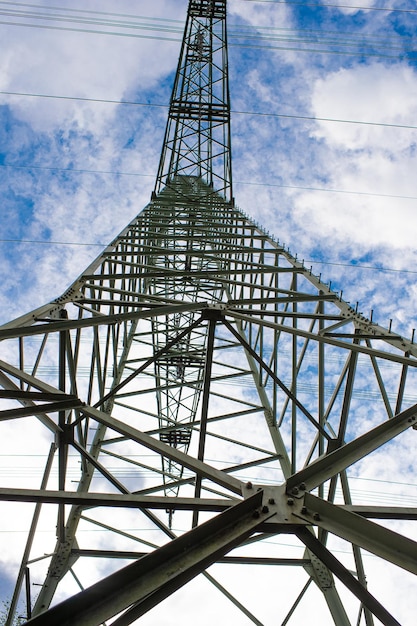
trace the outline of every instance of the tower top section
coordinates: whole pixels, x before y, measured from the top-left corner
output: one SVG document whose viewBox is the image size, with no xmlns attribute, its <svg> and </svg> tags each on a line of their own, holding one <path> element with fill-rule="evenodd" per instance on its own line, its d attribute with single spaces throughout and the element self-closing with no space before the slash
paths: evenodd
<svg viewBox="0 0 417 626">
<path fill-rule="evenodd" d="M 232 184 L 231 150 L 230 131 L 230 104 L 228 74 L 227 36 L 226 25 L 226 0 L 190 0 L 180 56 L 170 103 L 169 114 L 155 188 L 156 196 L 164 187 L 175 186 L 180 176 L 202 181 L 208 193 L 216 192 L 228 202 L 233 202 Z"/>
</svg>

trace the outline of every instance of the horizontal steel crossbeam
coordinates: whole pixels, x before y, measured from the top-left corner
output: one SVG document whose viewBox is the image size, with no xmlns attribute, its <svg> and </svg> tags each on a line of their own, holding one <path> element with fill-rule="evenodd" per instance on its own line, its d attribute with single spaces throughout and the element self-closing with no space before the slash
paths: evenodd
<svg viewBox="0 0 417 626">
<path fill-rule="evenodd" d="M 168 496 L 147 496 L 132 494 L 111 494 L 88 492 L 70 492 L 47 490 L 0 488 L 0 501 L 31 502 L 60 504 L 64 503 L 88 508 L 97 507 L 113 507 L 147 509 L 166 509 L 173 506 L 173 498 Z M 182 510 L 194 510 L 219 512 L 231 507 L 239 501 L 235 499 L 229 499 L 190 498 L 176 496 L 175 501 L 175 509 Z"/>
</svg>

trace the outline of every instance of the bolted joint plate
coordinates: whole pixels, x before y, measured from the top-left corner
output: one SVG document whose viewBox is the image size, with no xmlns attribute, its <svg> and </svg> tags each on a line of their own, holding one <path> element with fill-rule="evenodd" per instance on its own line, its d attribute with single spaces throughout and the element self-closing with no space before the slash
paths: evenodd
<svg viewBox="0 0 417 626">
<path fill-rule="evenodd" d="M 263 493 L 261 509 L 262 514 L 266 516 L 265 522 L 282 525 L 295 526 L 303 526 L 310 525 L 311 521 L 302 519 L 303 500 L 297 499 L 290 496 L 286 493 L 285 485 L 278 486 L 260 485 L 248 483 L 243 487 L 243 496 L 247 498 L 253 495 L 257 492 L 262 491 Z"/>
<path fill-rule="evenodd" d="M 222 321 L 224 316 L 224 312 L 226 309 L 226 307 L 222 305 L 209 305 L 202 310 L 201 315 L 202 319 L 214 321 Z"/>
</svg>

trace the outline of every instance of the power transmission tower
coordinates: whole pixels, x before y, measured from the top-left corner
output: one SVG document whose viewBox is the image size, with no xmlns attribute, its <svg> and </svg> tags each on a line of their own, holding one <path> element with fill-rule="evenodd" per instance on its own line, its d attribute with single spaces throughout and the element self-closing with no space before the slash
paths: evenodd
<svg viewBox="0 0 417 626">
<path fill-rule="evenodd" d="M 364 317 L 235 205 L 232 190 L 226 24 L 226 0 L 190 0 L 157 180 L 151 201 L 60 298 L 0 328 L 4 348 L 0 371 L 4 408 L 0 414 L 2 425 L 13 419 L 17 437 L 34 436 L 33 451 L 45 458 L 44 474 L 37 488 L 1 488 L 2 501 L 35 503 L 7 624 L 11 624 L 20 599 L 26 589 L 28 624 L 67 625 L 132 624 L 201 573 L 207 585 L 205 597 L 187 596 L 186 610 L 173 615 L 172 622 L 193 623 L 216 602 L 228 601 L 238 624 L 299 624 L 311 619 L 310 597 L 321 597 L 328 624 L 347 625 L 399 624 L 378 593 L 377 580 L 367 576 L 368 553 L 407 572 L 417 574 L 417 543 L 380 524 L 385 520 L 416 520 L 417 508 L 356 504 L 350 481 L 379 447 L 374 463 L 387 463 L 394 451 L 393 438 L 415 438 L 417 407 L 410 399 L 416 376 L 416 345 Z M 39 585 L 36 602 L 31 601 L 31 583 Z M 219 608 L 218 620 L 225 621 L 224 608 Z M 249 584 L 253 594 L 238 593 Z M 296 549 L 288 557 L 287 541 Z M 272 605 L 274 622 L 266 617 Z"/>
</svg>

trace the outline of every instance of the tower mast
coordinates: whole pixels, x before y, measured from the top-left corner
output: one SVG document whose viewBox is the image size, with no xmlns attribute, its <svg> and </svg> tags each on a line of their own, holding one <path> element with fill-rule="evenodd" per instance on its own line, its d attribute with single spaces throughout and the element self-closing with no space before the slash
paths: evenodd
<svg viewBox="0 0 417 626">
<path fill-rule="evenodd" d="M 232 170 L 230 128 L 230 103 L 228 73 L 228 61 L 226 27 L 226 0 L 208 0 L 204 2 L 196 0 L 189 4 L 182 46 L 170 103 L 168 119 L 155 188 L 156 195 L 182 177 L 204 181 L 207 187 L 206 191 L 215 190 L 226 202 L 231 202 L 233 197 L 232 186 Z"/>
</svg>

